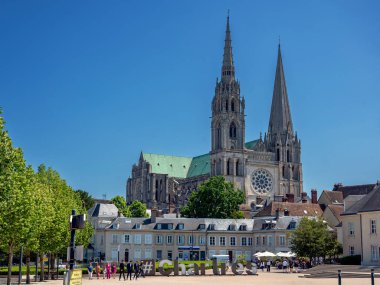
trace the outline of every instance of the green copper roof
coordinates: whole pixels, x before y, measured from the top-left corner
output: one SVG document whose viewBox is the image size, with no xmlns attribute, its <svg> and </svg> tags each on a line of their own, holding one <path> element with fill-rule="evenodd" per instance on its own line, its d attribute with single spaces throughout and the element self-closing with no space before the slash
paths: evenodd
<svg viewBox="0 0 380 285">
<path fill-rule="evenodd" d="M 258 142 L 260 140 L 252 140 L 254 141 L 250 141 L 245 143 L 245 147 L 248 149 L 251 149 L 252 150 Z"/>
<path fill-rule="evenodd" d="M 191 163 L 189 171 L 187 175 L 187 177 L 192 177 L 207 174 L 209 174 L 211 170 L 210 167 L 210 155 L 208 154 L 203 154 L 205 155 L 198 156 L 193 158 Z"/>
<path fill-rule="evenodd" d="M 209 174 L 211 170 L 210 165 L 210 155 L 206 154 L 194 157 L 184 157 L 178 156 L 166 155 L 147 153 L 142 153 L 143 159 L 151 164 L 152 168 L 152 173 L 163 174 L 167 174 L 169 177 L 186 178 Z M 245 147 L 252 150 L 259 140 L 256 140 L 245 143 Z"/>
<path fill-rule="evenodd" d="M 192 158 L 188 157 L 184 157 L 158 154 L 143 153 L 144 160 L 150 163 L 152 167 L 152 173 L 167 174 L 171 177 L 186 178 L 189 169 L 191 164 Z"/>
</svg>

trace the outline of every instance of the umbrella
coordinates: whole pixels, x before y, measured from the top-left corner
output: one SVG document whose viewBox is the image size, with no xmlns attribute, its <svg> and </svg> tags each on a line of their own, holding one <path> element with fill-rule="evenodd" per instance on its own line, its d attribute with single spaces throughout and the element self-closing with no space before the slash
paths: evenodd
<svg viewBox="0 0 380 285">
<path fill-rule="evenodd" d="M 271 252 L 267 251 L 263 252 L 259 252 L 255 254 L 255 256 L 260 257 L 275 257 L 276 255 Z"/>
<path fill-rule="evenodd" d="M 276 254 L 278 257 L 286 257 L 290 258 L 291 257 L 295 257 L 296 255 L 296 254 L 291 252 L 291 251 L 287 252 L 280 252 Z"/>
</svg>

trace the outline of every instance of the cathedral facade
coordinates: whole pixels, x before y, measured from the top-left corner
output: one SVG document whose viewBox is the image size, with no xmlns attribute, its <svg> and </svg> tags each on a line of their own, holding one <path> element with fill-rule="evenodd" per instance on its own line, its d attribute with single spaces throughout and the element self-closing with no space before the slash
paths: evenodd
<svg viewBox="0 0 380 285">
<path fill-rule="evenodd" d="M 132 168 L 132 173 L 127 181 L 126 194 L 127 202 L 138 200 L 147 204 L 148 208 L 155 207 L 169 212 L 185 204 L 191 192 L 196 190 L 198 185 L 212 176 L 222 175 L 229 181 L 233 182 L 236 187 L 245 193 L 247 205 L 253 208 L 269 201 L 281 201 L 288 196 L 295 200 L 301 200 L 301 195 L 303 188 L 301 154 L 301 143 L 293 126 L 287 92 L 280 45 L 278 47 L 278 55 L 270 117 L 267 131 L 264 136 L 260 135 L 259 139 L 245 142 L 245 99 L 240 93 L 240 83 L 236 80 L 232 49 L 229 16 L 227 20 L 221 78 L 217 80 L 215 91 L 211 104 L 212 115 L 211 120 L 211 149 L 209 153 L 194 157 L 185 157 L 146 153 L 142 152 L 138 161 Z"/>
</svg>

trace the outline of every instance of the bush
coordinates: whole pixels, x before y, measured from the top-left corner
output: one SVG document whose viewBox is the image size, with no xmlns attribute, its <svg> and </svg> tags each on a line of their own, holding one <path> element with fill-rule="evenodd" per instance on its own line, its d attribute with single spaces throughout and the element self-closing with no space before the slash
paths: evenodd
<svg viewBox="0 0 380 285">
<path fill-rule="evenodd" d="M 343 265 L 360 265 L 361 263 L 361 255 L 353 255 L 351 256 L 347 256 L 343 257 L 340 259 L 340 263 Z"/>
</svg>

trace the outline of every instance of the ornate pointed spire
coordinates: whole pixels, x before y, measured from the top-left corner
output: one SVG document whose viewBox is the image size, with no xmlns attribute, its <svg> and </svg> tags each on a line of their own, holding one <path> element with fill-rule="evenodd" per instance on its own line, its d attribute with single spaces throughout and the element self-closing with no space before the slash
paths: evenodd
<svg viewBox="0 0 380 285">
<path fill-rule="evenodd" d="M 233 61 L 232 49 L 231 40 L 231 36 L 229 18 L 229 14 L 228 12 L 226 28 L 225 42 L 223 59 L 222 72 L 222 81 L 229 82 L 233 80 L 234 80 L 235 75 L 235 71 Z"/>
<path fill-rule="evenodd" d="M 293 134 L 293 127 L 287 93 L 285 78 L 282 61 L 281 51 L 280 44 L 278 46 L 278 57 L 276 71 L 273 94 L 268 132 L 273 136 L 275 134 L 282 134 L 286 133 Z"/>
</svg>

